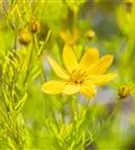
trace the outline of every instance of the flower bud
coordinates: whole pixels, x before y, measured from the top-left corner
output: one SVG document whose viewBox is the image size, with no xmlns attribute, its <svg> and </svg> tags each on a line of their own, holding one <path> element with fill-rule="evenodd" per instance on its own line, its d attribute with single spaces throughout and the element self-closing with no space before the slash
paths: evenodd
<svg viewBox="0 0 135 150">
<path fill-rule="evenodd" d="M 120 99 L 124 99 L 128 97 L 130 94 L 132 90 L 132 87 L 129 85 L 124 85 L 126 84 L 122 85 L 121 85 L 118 90 L 118 94 Z"/>
<path fill-rule="evenodd" d="M 88 30 L 90 31 L 87 31 L 85 36 L 86 38 L 86 39 L 90 40 L 94 38 L 96 34 L 95 33 L 93 30 Z"/>
<path fill-rule="evenodd" d="M 33 34 L 38 32 L 40 29 L 40 24 L 38 20 L 37 21 L 35 17 L 33 18 L 32 19 L 30 23 L 30 29 Z"/>
<path fill-rule="evenodd" d="M 19 36 L 19 42 L 24 45 L 26 46 L 31 42 L 32 38 L 31 34 L 25 29 L 24 29 L 20 31 Z"/>
<path fill-rule="evenodd" d="M 134 0 L 125 0 L 125 4 L 126 6 L 127 12 L 130 12 L 133 4 L 134 2 Z"/>
</svg>

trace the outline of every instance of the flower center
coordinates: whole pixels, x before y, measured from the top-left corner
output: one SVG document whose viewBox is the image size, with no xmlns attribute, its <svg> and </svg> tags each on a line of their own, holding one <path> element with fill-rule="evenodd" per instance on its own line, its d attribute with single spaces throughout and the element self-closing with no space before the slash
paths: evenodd
<svg viewBox="0 0 135 150">
<path fill-rule="evenodd" d="M 86 79 L 88 75 L 87 75 L 86 71 L 84 71 L 80 69 L 76 70 L 73 70 L 71 74 L 70 75 L 70 82 L 73 82 L 75 84 L 82 84 Z"/>
</svg>

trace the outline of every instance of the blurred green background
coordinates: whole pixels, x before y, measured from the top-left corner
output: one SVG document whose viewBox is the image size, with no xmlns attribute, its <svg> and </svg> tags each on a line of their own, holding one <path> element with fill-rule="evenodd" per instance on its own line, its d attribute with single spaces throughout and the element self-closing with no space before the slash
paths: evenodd
<svg viewBox="0 0 135 150">
<path fill-rule="evenodd" d="M 119 97 L 118 90 L 121 85 L 127 86 L 131 85 L 134 87 L 135 79 L 135 5 L 134 1 L 110 0 L 57 0 L 32 1 L 24 0 L 20 1 L 14 0 L 0 0 L 0 83 L 1 87 L 0 94 L 0 149 L 3 150 L 7 149 L 30 150 L 40 149 L 47 150 L 106 150 L 110 149 L 117 150 L 134 150 L 135 146 L 134 142 L 135 138 L 135 106 L 134 104 L 135 92 L 134 88 L 128 92 L 124 99 Z M 55 96 L 46 95 L 41 90 L 41 86 L 46 80 L 55 79 L 57 78 L 47 62 L 47 56 L 51 56 L 63 66 L 62 57 L 62 53 L 65 43 L 74 47 L 78 59 L 80 59 L 84 52 L 90 47 L 97 47 L 101 55 L 110 54 L 114 55 L 114 61 L 110 71 L 117 72 L 119 76 L 106 86 L 99 88 L 97 96 L 91 100 L 79 95 L 74 102 L 74 97 L 61 95 Z M 39 22 L 40 28 L 36 33 L 32 33 L 29 25 L 33 16 Z M 26 31 L 22 37 L 21 31 Z M 25 41 L 28 45 L 23 44 Z M 30 32 L 30 38 L 28 34 Z M 22 42 L 22 40 L 27 40 Z"/>
</svg>

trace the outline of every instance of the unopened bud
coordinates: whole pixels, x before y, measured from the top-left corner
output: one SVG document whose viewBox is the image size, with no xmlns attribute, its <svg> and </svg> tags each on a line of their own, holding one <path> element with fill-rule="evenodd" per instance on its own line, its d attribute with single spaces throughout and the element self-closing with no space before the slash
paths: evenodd
<svg viewBox="0 0 135 150">
<path fill-rule="evenodd" d="M 30 29 L 32 33 L 36 33 L 39 32 L 40 28 L 40 22 L 37 20 L 36 20 L 35 16 L 34 19 L 33 17 L 30 23 Z"/>
<path fill-rule="evenodd" d="M 124 99 L 128 97 L 130 94 L 132 90 L 132 86 L 130 85 L 121 85 L 118 90 L 118 94 L 120 99 Z"/>
<path fill-rule="evenodd" d="M 127 11 L 130 12 L 133 4 L 135 1 L 133 0 L 125 0 L 125 3 Z"/>
<path fill-rule="evenodd" d="M 96 35 L 94 31 L 92 30 L 88 30 L 90 31 L 87 31 L 85 36 L 86 38 L 86 39 L 90 40 L 94 38 Z"/>
<path fill-rule="evenodd" d="M 22 44 L 27 46 L 31 41 L 32 40 L 32 36 L 31 35 L 27 30 L 24 29 L 20 31 L 19 36 L 19 42 Z"/>
</svg>

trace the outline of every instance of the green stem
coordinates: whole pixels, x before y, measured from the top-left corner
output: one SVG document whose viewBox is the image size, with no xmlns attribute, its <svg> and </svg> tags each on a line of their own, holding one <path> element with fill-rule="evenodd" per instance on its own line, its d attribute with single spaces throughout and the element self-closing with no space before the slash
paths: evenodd
<svg viewBox="0 0 135 150">
<path fill-rule="evenodd" d="M 34 39 L 33 37 L 32 46 L 30 46 L 28 50 L 29 50 L 28 59 L 27 65 L 26 74 L 24 80 L 24 82 L 23 82 L 25 86 L 29 73 L 29 69 L 32 57 L 32 51 L 34 48 Z"/>
<path fill-rule="evenodd" d="M 73 95 L 72 100 L 72 113 L 73 117 L 72 117 L 74 121 L 76 120 L 77 110 L 77 95 Z"/>
<path fill-rule="evenodd" d="M 101 129 L 105 129 L 106 126 L 110 121 L 117 113 L 118 112 L 118 108 L 119 104 L 117 105 L 116 106 L 114 110 L 107 119 L 103 125 L 104 126 L 101 126 L 100 130 L 98 130 L 95 134 L 95 135 L 92 140 L 90 140 L 86 141 L 86 143 L 85 147 L 87 147 L 93 143 L 99 135 L 101 132 L 100 133 Z"/>
<path fill-rule="evenodd" d="M 49 30 L 46 37 L 44 42 L 40 48 L 38 48 L 38 54 L 37 55 L 38 57 L 42 55 L 40 54 L 42 54 L 44 45 L 48 43 L 46 42 L 48 42 L 51 35 L 51 30 Z M 35 38 L 35 40 L 36 40 L 36 39 Z"/>
<path fill-rule="evenodd" d="M 17 48 L 17 41 L 18 29 L 15 29 L 15 33 L 14 44 L 14 50 L 18 49 Z"/>
</svg>

